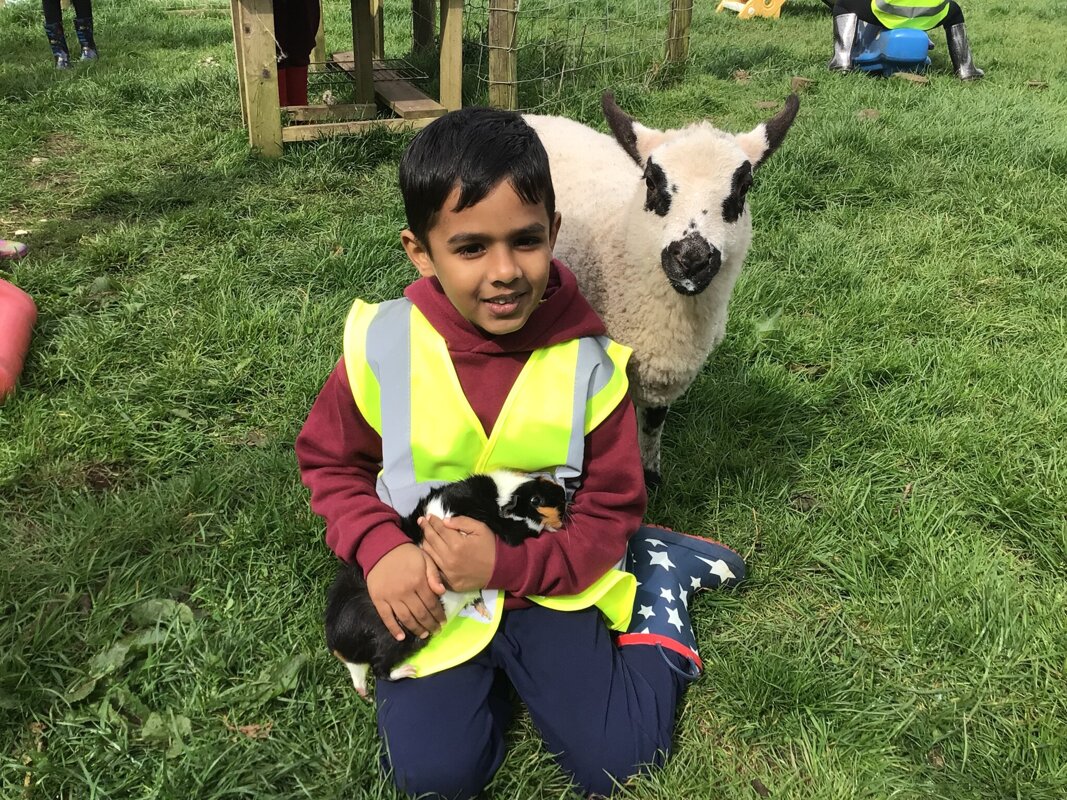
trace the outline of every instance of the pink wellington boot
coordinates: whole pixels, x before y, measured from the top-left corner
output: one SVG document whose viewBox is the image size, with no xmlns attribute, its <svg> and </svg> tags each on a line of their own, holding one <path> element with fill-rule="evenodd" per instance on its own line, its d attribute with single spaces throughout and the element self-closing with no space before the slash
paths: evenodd
<svg viewBox="0 0 1067 800">
<path fill-rule="evenodd" d="M 37 315 L 36 305 L 30 296 L 9 282 L 0 279 L 0 403 L 4 400 L 14 389 L 22 369 L 29 346 L 31 334 Z"/>
</svg>

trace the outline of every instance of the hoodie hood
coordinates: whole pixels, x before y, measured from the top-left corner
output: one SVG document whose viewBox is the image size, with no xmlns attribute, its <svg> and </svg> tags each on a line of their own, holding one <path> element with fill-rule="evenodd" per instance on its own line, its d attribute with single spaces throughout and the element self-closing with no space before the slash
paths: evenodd
<svg viewBox="0 0 1067 800">
<path fill-rule="evenodd" d="M 486 333 L 461 316 L 449 300 L 436 277 L 419 279 L 405 289 L 404 294 L 419 310 L 445 340 L 450 351 L 492 354 L 527 353 L 539 348 L 585 336 L 606 335 L 606 330 L 602 321 L 580 292 L 574 274 L 561 262 L 554 259 L 551 266 L 548 283 L 541 302 L 520 330 L 501 336 L 494 336 Z"/>
</svg>

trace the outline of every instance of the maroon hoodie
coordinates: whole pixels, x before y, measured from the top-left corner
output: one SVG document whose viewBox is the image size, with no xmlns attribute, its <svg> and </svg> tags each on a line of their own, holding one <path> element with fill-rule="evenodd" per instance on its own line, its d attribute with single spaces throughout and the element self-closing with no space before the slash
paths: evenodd
<svg viewBox="0 0 1067 800">
<path fill-rule="evenodd" d="M 566 595 L 582 591 L 622 557 L 628 540 L 640 524 L 647 504 L 633 406 L 627 398 L 586 439 L 582 479 L 563 528 L 512 547 L 497 542 L 495 566 L 487 587 L 505 590 L 512 595 Z M 315 402 L 295 445 L 303 483 L 310 489 L 312 509 L 326 520 L 326 542 L 343 561 L 356 561 L 366 575 L 389 550 L 410 541 L 399 528 L 399 514 L 379 499 L 375 487 L 382 456 L 381 438 L 362 417 L 355 404 L 342 360 L 337 364 Z M 555 260 L 543 300 L 520 331 L 500 336 L 487 335 L 457 313 L 436 279 L 421 278 L 406 288 L 405 294 L 445 339 L 463 391 L 486 432 L 491 431 L 505 399 L 532 350 L 579 337 L 605 334 L 604 325 L 579 291 L 572 272 Z M 529 605 L 518 597 L 508 597 L 505 608 Z"/>
</svg>

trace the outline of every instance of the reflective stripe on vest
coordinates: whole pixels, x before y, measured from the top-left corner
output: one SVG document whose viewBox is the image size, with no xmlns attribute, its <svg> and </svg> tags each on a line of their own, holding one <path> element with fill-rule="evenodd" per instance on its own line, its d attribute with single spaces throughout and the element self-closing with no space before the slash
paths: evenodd
<svg viewBox="0 0 1067 800">
<path fill-rule="evenodd" d="M 403 299 L 372 305 L 356 300 L 345 325 L 344 350 L 346 369 L 355 402 L 365 420 L 382 438 L 383 462 L 376 486 L 380 498 L 405 516 L 431 488 L 478 473 L 504 468 L 521 472 L 551 474 L 573 494 L 582 471 L 585 436 L 603 422 L 625 397 L 628 386 L 625 369 L 631 350 L 604 337 L 584 337 L 533 351 L 511 389 L 488 437 L 464 394 L 443 338 L 409 300 Z M 452 620 L 407 662 L 422 677 L 466 661 L 487 645 L 498 627 L 503 605 L 503 591 L 483 590 L 484 615 L 470 608 Z M 576 610 L 597 605 L 615 629 L 627 628 L 636 587 L 632 574 L 612 570 L 579 595 L 529 599 L 556 610 Z"/>
<path fill-rule="evenodd" d="M 937 26 L 950 13 L 948 0 L 941 2 L 930 2 L 926 0 L 872 0 L 872 11 L 878 20 L 889 29 L 908 28 L 922 30 L 929 30 Z"/>
</svg>

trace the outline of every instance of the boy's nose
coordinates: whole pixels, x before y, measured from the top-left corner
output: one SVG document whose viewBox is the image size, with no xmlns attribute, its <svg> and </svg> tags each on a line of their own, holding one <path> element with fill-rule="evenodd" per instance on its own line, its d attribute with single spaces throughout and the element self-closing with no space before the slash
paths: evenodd
<svg viewBox="0 0 1067 800">
<path fill-rule="evenodd" d="M 510 283 L 521 276 L 521 270 L 516 259 L 510 249 L 506 249 L 494 255 L 489 270 L 489 278 L 492 283 Z"/>
</svg>

